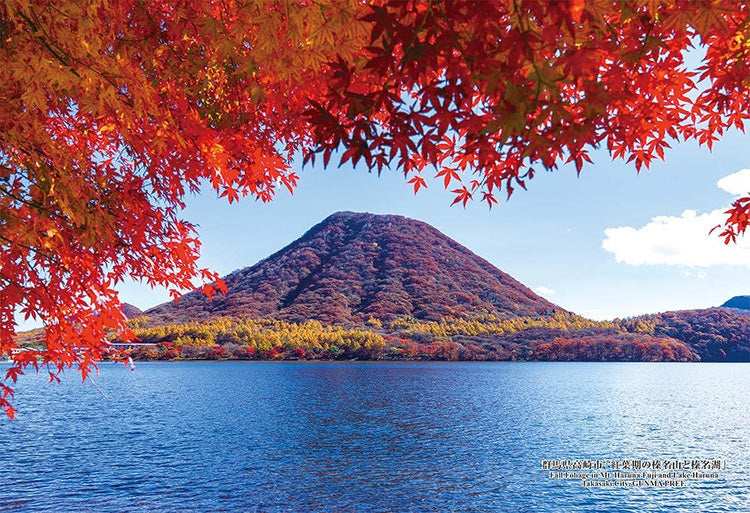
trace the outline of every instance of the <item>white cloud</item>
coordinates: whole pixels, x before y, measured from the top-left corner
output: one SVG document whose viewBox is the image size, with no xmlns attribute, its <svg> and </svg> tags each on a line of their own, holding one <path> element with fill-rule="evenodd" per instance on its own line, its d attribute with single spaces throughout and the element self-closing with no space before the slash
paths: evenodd
<svg viewBox="0 0 750 513">
<path fill-rule="evenodd" d="M 742 170 L 722 178 L 717 183 L 718 187 L 735 196 L 742 196 L 750 194 L 750 169 L 742 169 Z"/>
<path fill-rule="evenodd" d="M 708 213 L 700 214 L 693 210 L 685 210 L 681 216 L 656 216 L 647 224 L 639 228 L 627 227 L 606 228 L 602 248 L 614 254 L 617 262 L 632 265 L 678 265 L 692 267 L 706 267 L 715 265 L 750 266 L 750 238 L 739 238 L 736 244 L 725 245 L 720 237 L 716 233 L 708 234 L 712 228 L 724 222 L 726 217 L 721 208 Z"/>
<path fill-rule="evenodd" d="M 541 295 L 553 295 L 555 294 L 555 290 L 549 288 L 544 286 L 539 286 L 535 288 L 534 289 L 535 292 Z"/>
<path fill-rule="evenodd" d="M 607 251 L 613 253 L 617 262 L 632 265 L 669 265 L 693 267 L 707 267 L 717 265 L 741 266 L 750 267 L 750 238 L 739 237 L 736 243 L 726 245 L 716 232 L 710 233 L 713 228 L 724 224 L 726 220 L 725 209 L 718 209 L 707 213 L 699 213 L 694 210 L 686 210 L 679 216 L 659 216 L 652 218 L 650 222 L 639 228 L 626 226 L 605 229 L 605 237 L 601 246 Z M 737 172 L 722 178 L 716 183 L 719 188 L 736 196 L 750 195 L 750 169 L 743 169 Z M 708 273 L 683 271 L 684 276 L 704 279 L 708 277 Z"/>
</svg>

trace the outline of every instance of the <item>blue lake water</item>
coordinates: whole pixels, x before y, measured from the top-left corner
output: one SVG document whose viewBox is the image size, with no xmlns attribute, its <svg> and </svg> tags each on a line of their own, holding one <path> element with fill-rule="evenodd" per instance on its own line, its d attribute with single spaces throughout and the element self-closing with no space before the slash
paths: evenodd
<svg viewBox="0 0 750 513">
<path fill-rule="evenodd" d="M 119 511 L 382 512 L 539 512 L 750 511 L 750 364 L 532 363 L 344 363 L 172 362 L 138 364 L 135 373 L 119 365 L 104 364 L 94 383 L 84 383 L 72 372 L 59 384 L 49 384 L 43 375 L 24 376 L 17 385 L 16 421 L 0 420 L 0 511 Z M 586 488 L 577 480 L 550 479 L 542 460 L 692 459 L 725 460 L 719 479 L 691 480 L 684 488 Z"/>
</svg>

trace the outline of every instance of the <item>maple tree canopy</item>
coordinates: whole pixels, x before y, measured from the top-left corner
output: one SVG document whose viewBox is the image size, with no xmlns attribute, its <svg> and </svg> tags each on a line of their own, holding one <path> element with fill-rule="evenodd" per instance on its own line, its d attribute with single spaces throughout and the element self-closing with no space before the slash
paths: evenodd
<svg viewBox="0 0 750 513">
<path fill-rule="evenodd" d="M 335 158 L 375 169 L 399 168 L 417 192 L 434 175 L 463 204 L 475 197 L 491 205 L 535 175 L 570 161 L 580 170 L 593 148 L 605 145 L 613 157 L 633 161 L 637 170 L 663 155 L 671 140 L 694 139 L 709 147 L 731 126 L 741 130 L 750 113 L 750 28 L 747 2 L 736 0 L 499 0 L 495 1 L 221 0 L 4 0 L 0 6 L 0 353 L 14 361 L 1 385 L 0 404 L 11 417 L 12 384 L 28 365 L 46 368 L 53 380 L 63 368 L 77 366 L 84 376 L 109 349 L 112 336 L 130 338 L 114 287 L 126 277 L 170 288 L 175 296 L 201 283 L 208 296 L 224 288 L 216 273 L 197 267 L 199 245 L 193 226 L 179 218 L 185 195 L 208 183 L 231 202 L 248 195 L 267 202 L 281 186 L 293 191 L 298 177 L 289 168 L 294 155 L 301 154 L 306 162 Z M 43 320 L 45 349 L 20 351 L 15 340 L 16 316 Z M 734 203 L 721 234 L 728 242 L 745 231 L 750 217 L 750 197 Z M 703 57 L 697 70 L 686 65 L 687 50 Z"/>
</svg>

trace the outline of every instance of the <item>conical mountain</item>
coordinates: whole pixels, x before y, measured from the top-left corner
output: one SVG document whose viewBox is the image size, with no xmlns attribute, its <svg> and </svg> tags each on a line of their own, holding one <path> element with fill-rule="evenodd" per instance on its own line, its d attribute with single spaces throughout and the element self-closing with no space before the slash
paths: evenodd
<svg viewBox="0 0 750 513">
<path fill-rule="evenodd" d="M 236 271 L 224 278 L 230 292 L 211 301 L 197 292 L 180 297 L 179 304 L 166 303 L 147 311 L 151 324 L 204 320 L 221 316 L 250 316 L 258 318 L 272 318 L 294 322 L 316 319 L 326 324 L 362 325 L 371 317 L 386 321 L 405 316 L 428 320 L 444 318 L 490 314 L 502 317 L 547 315 L 564 310 L 535 294 L 528 288 L 426 223 L 394 215 L 377 215 L 366 213 L 339 212 L 330 216 L 288 246 L 253 266 Z"/>
</svg>

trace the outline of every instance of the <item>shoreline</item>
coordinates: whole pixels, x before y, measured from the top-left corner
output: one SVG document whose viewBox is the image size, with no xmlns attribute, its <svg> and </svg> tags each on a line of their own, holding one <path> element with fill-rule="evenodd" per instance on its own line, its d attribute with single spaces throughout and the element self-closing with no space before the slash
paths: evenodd
<svg viewBox="0 0 750 513">
<path fill-rule="evenodd" d="M 629 361 L 607 360 L 559 360 L 555 361 L 545 360 L 419 360 L 393 359 L 371 360 L 319 360 L 315 359 L 283 360 L 266 360 L 258 359 L 254 360 L 230 359 L 185 359 L 181 360 L 133 360 L 134 364 L 155 363 L 205 363 L 209 362 L 224 363 L 261 363 L 284 364 L 296 363 L 311 364 L 356 364 L 360 363 L 375 364 L 405 363 L 414 364 L 467 364 L 488 364 L 493 363 L 522 364 L 539 363 L 548 364 L 571 363 L 592 363 L 596 364 L 611 363 L 636 364 L 746 364 L 750 362 L 714 362 L 686 361 L 682 362 L 674 361 Z M 111 361 L 103 361 L 97 363 L 108 363 Z M 110 362 L 117 364 L 121 362 Z"/>
</svg>

